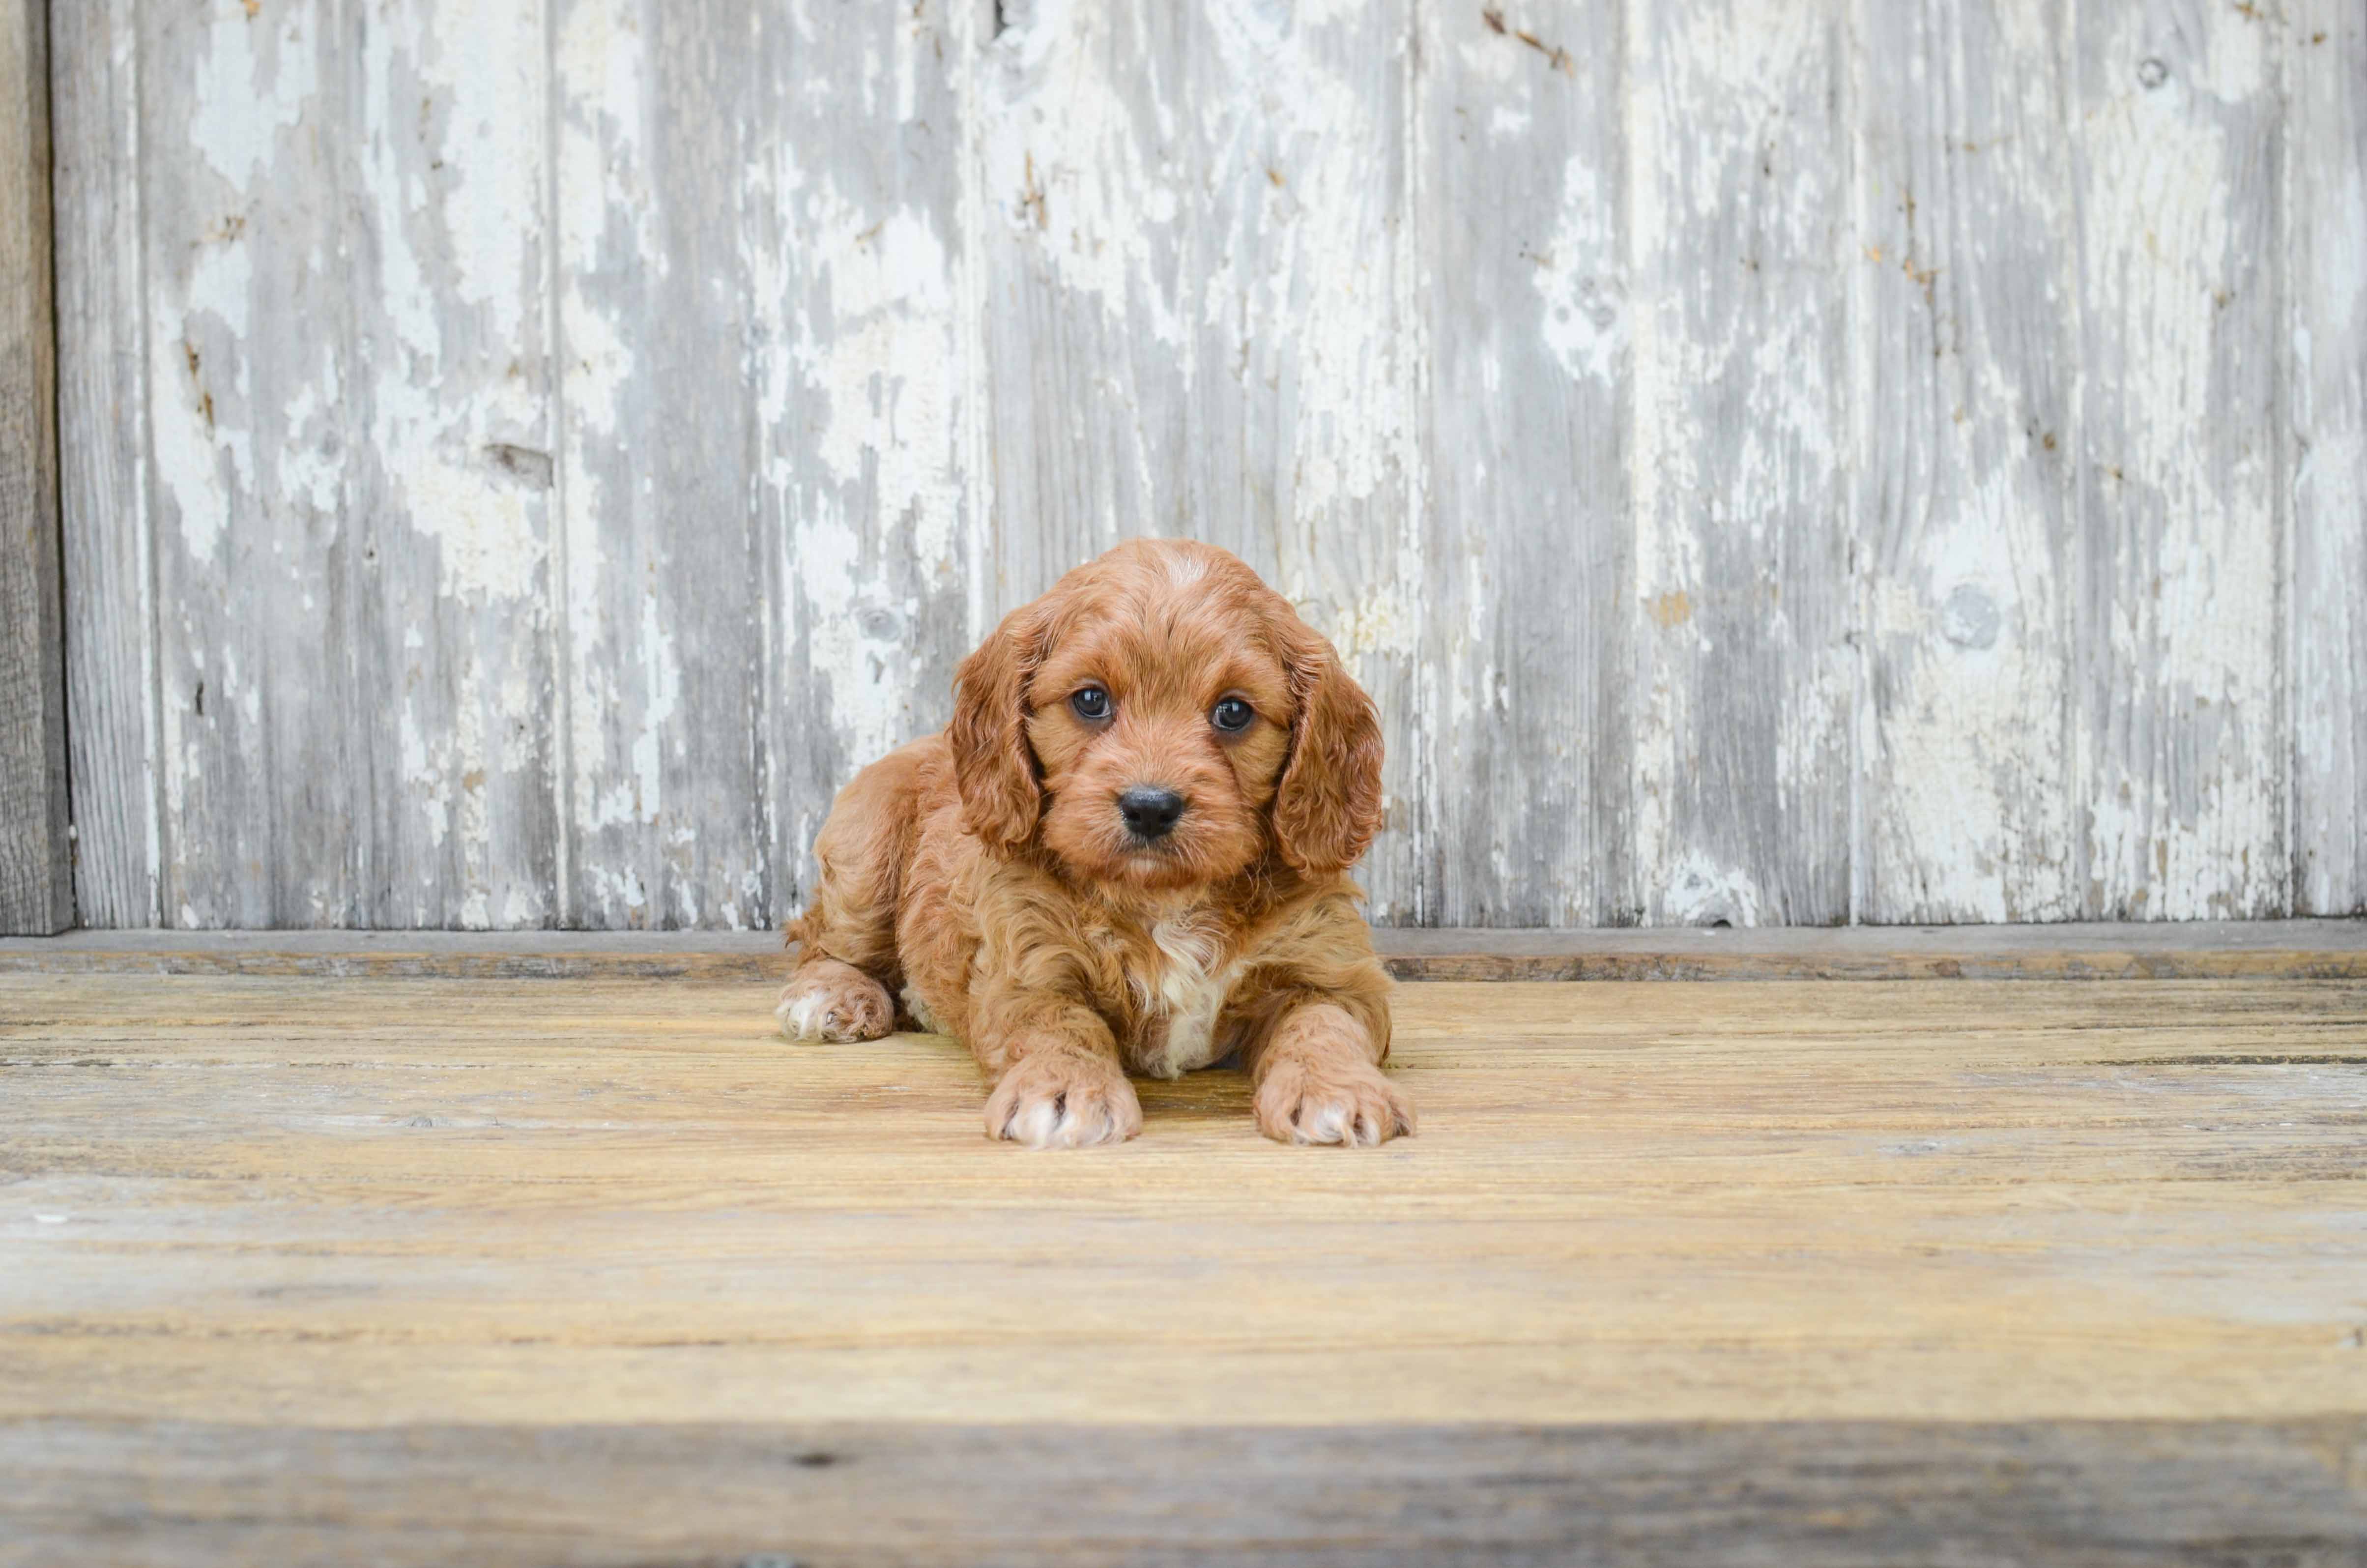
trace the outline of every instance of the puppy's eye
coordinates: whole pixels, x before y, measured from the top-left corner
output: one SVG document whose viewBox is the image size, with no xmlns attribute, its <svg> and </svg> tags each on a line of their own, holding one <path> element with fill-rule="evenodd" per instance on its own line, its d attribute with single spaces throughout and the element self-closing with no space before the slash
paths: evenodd
<svg viewBox="0 0 2367 1568">
<path fill-rule="evenodd" d="M 1069 701 L 1072 710 L 1082 720 L 1097 722 L 1107 718 L 1111 710 L 1111 700 L 1107 690 L 1097 686 L 1087 686 L 1074 692 Z"/>
<path fill-rule="evenodd" d="M 1219 700 L 1211 710 L 1210 721 L 1217 730 L 1230 733 L 1237 733 L 1246 729 L 1255 717 L 1255 711 L 1249 702 L 1240 697 L 1228 697 Z"/>
</svg>

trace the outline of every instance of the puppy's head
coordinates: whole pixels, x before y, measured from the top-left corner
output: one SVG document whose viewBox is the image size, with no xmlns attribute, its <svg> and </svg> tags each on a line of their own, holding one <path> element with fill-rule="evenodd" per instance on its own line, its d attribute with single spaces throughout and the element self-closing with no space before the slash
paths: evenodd
<svg viewBox="0 0 2367 1568">
<path fill-rule="evenodd" d="M 1337 872 L 1361 857 L 1380 824 L 1382 738 L 1370 699 L 1345 673 L 1330 644 L 1237 558 L 1211 545 L 1138 540 L 1068 574 L 1045 597 L 1013 613 L 959 668 L 950 740 L 968 827 L 1001 853 L 1038 843 L 1080 877 L 1150 891 L 1223 881 L 1271 853 L 1305 872 Z"/>
</svg>

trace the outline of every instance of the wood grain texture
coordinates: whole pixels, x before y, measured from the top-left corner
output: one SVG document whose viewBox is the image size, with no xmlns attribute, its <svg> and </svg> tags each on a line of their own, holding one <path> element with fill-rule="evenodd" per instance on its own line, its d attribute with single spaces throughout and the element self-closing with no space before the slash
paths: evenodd
<svg viewBox="0 0 2367 1568">
<path fill-rule="evenodd" d="M 138 0 L 95 0 L 51 8 L 60 440 L 72 808 L 77 840 L 75 887 L 78 919 L 86 926 L 140 927 L 162 925 L 163 814 L 158 767 L 157 659 L 150 494 L 152 463 L 148 417 L 144 235 L 141 221 Z"/>
<path fill-rule="evenodd" d="M 542 27 L 530 8 L 478 23 L 434 11 L 380 15 L 328 3 L 257 8 L 224 0 L 198 8 L 145 8 L 114 63 L 135 81 L 152 490 L 151 533 L 164 920 L 176 925 L 490 926 L 545 920 L 552 864 L 546 621 L 548 369 L 542 344 L 544 256 L 538 224 Z"/>
<path fill-rule="evenodd" d="M 1557 0 L 1499 6 L 935 1 L 868 8 L 565 0 L 381 11 L 357 0 L 55 6 L 67 649 L 82 916 L 99 925 L 769 928 L 803 899 L 813 829 L 855 767 L 944 719 L 951 665 L 1000 614 L 1121 536 L 1191 532 L 1239 549 L 1336 641 L 1383 707 L 1389 824 L 1365 871 L 1384 924 L 1489 926 L 2256 916 L 2367 908 L 2361 543 L 2361 23 L 2343 5 L 2247 6 Z"/>
<path fill-rule="evenodd" d="M 1014 1560 L 1051 1534 L 1092 1562 L 1252 1519 L 1274 1552 L 1467 1546 L 1542 1562 L 1615 1548 L 1581 1521 L 1625 1521 L 1681 1561 L 1752 1560 L 1900 1561 L 1957 1524 L 1983 1540 L 2060 1543 L 2070 1561 L 2224 1561 L 2232 1542 L 2333 1563 L 2360 1550 L 2367 1365 L 2359 1349 L 2356 1125 L 2367 1110 L 2367 988 L 2355 983 L 1405 987 L 1395 1068 L 1424 1110 L 1421 1136 L 1356 1156 L 1266 1143 L 1231 1072 L 1146 1085 L 1144 1137 L 1102 1155 L 1036 1157 L 979 1138 L 976 1067 L 947 1040 L 904 1035 L 858 1049 L 787 1049 L 768 1035 L 769 985 L 0 976 L 0 1131 L 12 1178 L 0 1194 L 0 1431 L 10 1551 L 91 1539 L 133 1561 L 526 1560 L 569 1529 L 560 1562 L 710 1562 L 764 1550 L 867 1562 L 973 1540 Z M 996 1480 L 1076 1481 L 1074 1516 L 992 1508 Z M 1420 1468 L 1469 1506 L 1433 1512 L 1387 1480 Z M 1525 1475 L 1523 1506 L 1478 1506 Z M 1194 1475 L 1270 1478 L 1189 1492 Z M 419 1506 L 467 1467 L 450 1506 Z"/>
<path fill-rule="evenodd" d="M 670 6 L 636 0 L 554 0 L 557 239 L 564 436 L 560 459 L 565 571 L 563 713 L 569 734 L 564 803 L 571 847 L 561 923 L 631 928 L 727 921 L 764 864 L 760 775 L 763 546 L 756 535 L 753 467 L 764 447 L 746 391 L 753 297 L 742 266 L 749 130 L 763 50 L 753 7 Z"/>
<path fill-rule="evenodd" d="M 1711 0 L 1674 6 L 1629 0 L 1625 27 L 1629 234 L 1634 270 L 1632 491 L 1635 524 L 1633 830 L 1637 906 L 1651 923 L 1834 924 L 1849 918 L 1854 653 L 1844 472 L 1849 410 L 1843 312 L 1849 151 L 1840 6 Z"/>
<path fill-rule="evenodd" d="M 2288 468 L 2292 531 L 2288 677 L 2293 737 L 2293 901 L 2296 914 L 2327 915 L 2367 912 L 2367 17 L 2340 0 L 2304 0 L 2287 9 L 2282 39 L 2283 97 L 2289 108 L 2280 167 L 2283 302 L 2290 349 Z"/>
<path fill-rule="evenodd" d="M 2324 920 L 1847 928 L 1380 928 L 1375 947 L 1395 978 L 1407 981 L 2078 979 L 2367 979 L 2367 922 Z M 780 941 L 770 933 L 668 932 L 394 933 L 317 931 L 185 932 L 80 931 L 51 938 L 0 938 L 0 972 L 301 976 L 345 978 L 779 980 L 786 966 Z"/>
<path fill-rule="evenodd" d="M 2290 741 L 2283 729 L 2275 416 L 2279 403 L 2274 205 L 2279 142 L 2272 25 L 2264 11 L 2153 1 L 2079 9 L 2072 34 L 2071 139 L 2081 308 L 2081 383 L 2075 414 L 2081 553 L 2076 580 L 2073 802 L 2084 819 L 2079 852 L 2082 911 L 2089 918 L 2259 916 L 2290 908 L 2290 863 L 2283 848 Z"/>
<path fill-rule="evenodd" d="M 51 933 L 71 925 L 74 914 L 68 801 L 55 401 L 56 369 L 51 237 L 51 137 L 45 4 L 40 0 L 0 0 L 0 933 Z"/>
<path fill-rule="evenodd" d="M 2072 862 L 2069 579 L 2078 555 L 2067 415 L 2078 364 L 2076 253 L 2061 242 L 2070 211 L 2064 7 L 2047 1 L 1875 3 L 1861 7 L 1865 50 L 1853 57 L 1860 120 L 1858 254 L 1849 258 L 1858 333 L 1856 443 L 1866 458 L 1853 497 L 1865 674 L 1857 766 L 1862 787 L 1857 913 L 1874 922 L 2062 920 L 2080 911 Z"/>
<path fill-rule="evenodd" d="M 862 766 L 949 719 L 954 667 L 986 631 L 991 474 L 979 449 L 985 415 L 978 199 L 967 103 L 983 7 L 965 0 L 909 0 L 878 7 L 750 7 L 749 52 L 758 68 L 736 199 L 743 283 L 753 313 L 744 381 L 757 391 L 751 480 L 757 533 L 764 551 L 759 709 L 761 837 L 755 875 L 725 891 L 722 924 L 773 929 L 802 905 L 814 880 L 811 847 L 833 793 Z"/>
<path fill-rule="evenodd" d="M 2277 1562 L 2295 1568 L 2350 1568 L 2367 1527 L 2355 1467 L 2365 1437 L 2356 1417 L 2269 1424 L 2146 1422 L 1920 1426 L 1898 1423 L 1331 1428 L 720 1425 L 511 1428 L 439 1425 L 328 1431 L 181 1423 L 0 1423 L 0 1451 L 20 1482 L 0 1564 L 40 1568 L 98 1551 L 124 1564 L 375 1564 L 764 1568 L 776 1564 L 1667 1564 L 1877 1568 L 1930 1561 L 2112 1565 Z M 333 1475 L 335 1500 L 293 1501 Z"/>
<path fill-rule="evenodd" d="M 1421 821 L 1429 921 L 1452 926 L 1581 926 L 1631 923 L 1637 917 L 1630 816 L 1633 527 L 1626 480 L 1630 301 L 1625 147 L 1621 120 L 1622 13 L 1609 2 L 1423 10 L 1421 176 L 1430 428 L 1423 656 L 1433 713 L 1419 735 L 1433 794 Z"/>
</svg>

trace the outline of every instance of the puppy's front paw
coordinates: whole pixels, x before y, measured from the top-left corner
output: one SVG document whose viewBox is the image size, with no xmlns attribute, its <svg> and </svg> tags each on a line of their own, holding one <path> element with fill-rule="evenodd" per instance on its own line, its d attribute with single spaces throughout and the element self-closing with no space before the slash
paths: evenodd
<svg viewBox="0 0 2367 1568">
<path fill-rule="evenodd" d="M 1006 1139 L 1036 1148 L 1079 1147 L 1123 1142 L 1138 1134 L 1142 1123 L 1138 1096 L 1116 1063 L 1076 1052 L 1046 1051 L 1022 1056 L 1006 1070 L 988 1098 L 984 1125 L 989 1138 Z"/>
<path fill-rule="evenodd" d="M 894 1008 L 884 988 L 868 975 L 846 963 L 822 959 L 799 969 L 783 993 L 775 1009 L 783 1035 L 791 1040 L 848 1042 L 879 1039 L 893 1030 Z"/>
<path fill-rule="evenodd" d="M 1254 1097 L 1254 1117 L 1263 1133 L 1280 1142 L 1306 1144 L 1376 1145 L 1395 1136 L 1414 1134 L 1417 1122 L 1410 1101 L 1377 1067 L 1362 1061 L 1334 1062 L 1286 1057 L 1272 1062 Z"/>
</svg>

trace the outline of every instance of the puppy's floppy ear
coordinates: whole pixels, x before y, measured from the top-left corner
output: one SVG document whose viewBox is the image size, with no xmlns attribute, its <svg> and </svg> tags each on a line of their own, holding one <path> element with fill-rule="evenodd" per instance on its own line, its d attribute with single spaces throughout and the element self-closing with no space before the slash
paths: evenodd
<svg viewBox="0 0 2367 1568">
<path fill-rule="evenodd" d="M 1381 770 L 1384 750 L 1377 715 L 1369 698 L 1347 673 L 1331 644 L 1288 611 L 1282 643 L 1297 707 L 1288 756 L 1272 807 L 1272 820 L 1282 856 L 1301 871 L 1326 873 L 1343 869 L 1362 857 L 1382 824 Z"/>
<path fill-rule="evenodd" d="M 946 730 L 967 828 L 994 849 L 1011 849 L 1034 837 L 1042 803 L 1037 764 L 1026 737 L 1027 687 L 1043 653 L 1045 626 L 1033 606 L 1014 611 L 957 668 L 954 713 Z"/>
</svg>

